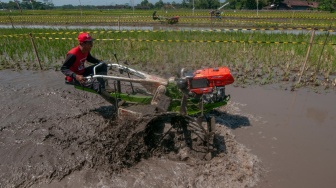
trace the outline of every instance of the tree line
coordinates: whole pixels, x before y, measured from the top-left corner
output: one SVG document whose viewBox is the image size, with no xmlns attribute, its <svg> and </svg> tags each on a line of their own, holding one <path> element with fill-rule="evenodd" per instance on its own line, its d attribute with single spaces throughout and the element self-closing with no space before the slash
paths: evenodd
<svg viewBox="0 0 336 188">
<path fill-rule="evenodd" d="M 0 9 L 5 9 L 16 10 L 14 9 L 21 10 L 23 9 L 28 10 L 34 9 L 37 10 L 43 10 L 52 9 L 54 8 L 54 4 L 46 2 L 41 2 L 34 0 L 26 0 L 18 1 L 20 0 L 16 0 L 14 1 L 10 1 L 7 3 L 1 2 L 0 0 L 1 5 Z"/>
<path fill-rule="evenodd" d="M 217 9 L 223 5 L 219 0 L 184 0 L 180 3 L 176 3 L 175 1 L 168 3 L 163 2 L 163 0 L 158 0 L 155 4 L 151 3 L 147 0 L 142 0 L 140 4 L 134 5 L 130 5 L 128 2 L 123 5 L 115 5 L 97 6 L 91 5 L 79 6 L 75 6 L 70 4 L 57 7 L 52 3 L 49 3 L 49 1 L 40 2 L 36 0 L 16 0 L 14 1 L 9 1 L 8 3 L 0 2 L 2 6 L 0 8 L 5 9 L 24 9 L 29 10 L 33 9 L 38 10 L 43 10 L 59 8 L 64 9 L 79 9 L 77 8 L 86 9 L 114 9 L 129 9 L 133 8 L 140 9 L 179 9 L 183 8 L 190 9 L 194 8 L 197 9 Z M 241 10 L 246 9 L 250 10 L 257 9 L 257 7 L 260 11 L 263 7 L 271 5 L 277 6 L 284 0 L 228 0 L 224 3 L 229 2 L 229 5 L 224 7 L 223 9 L 228 9 Z M 336 9 L 336 0 L 306 0 L 309 2 L 319 2 L 318 10 L 334 12 Z"/>
</svg>

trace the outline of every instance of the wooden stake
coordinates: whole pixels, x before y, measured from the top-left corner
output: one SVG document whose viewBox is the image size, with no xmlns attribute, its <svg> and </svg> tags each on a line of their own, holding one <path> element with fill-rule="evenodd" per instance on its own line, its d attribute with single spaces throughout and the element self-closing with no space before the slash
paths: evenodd
<svg viewBox="0 0 336 188">
<path fill-rule="evenodd" d="M 34 42 L 33 38 L 32 33 L 29 33 L 29 35 L 31 39 L 32 45 L 34 49 L 36 57 L 37 57 L 40 68 L 40 70 L 43 70 L 40 59 L 39 60 L 38 52 L 36 48 L 35 42 Z"/>
<path fill-rule="evenodd" d="M 312 31 L 312 36 L 311 34 L 310 44 L 308 48 L 305 60 L 301 71 L 299 79 L 297 83 L 297 84 L 300 83 L 301 79 L 302 76 L 305 68 L 306 64 L 307 63 L 310 52 L 312 46 L 315 33 L 315 29 L 313 30 Z"/>
<path fill-rule="evenodd" d="M 8 16 L 11 23 L 13 29 L 15 29 L 12 18 L 9 16 L 11 15 Z"/>
<path fill-rule="evenodd" d="M 330 34 L 330 31 L 332 24 L 330 24 L 327 35 L 324 42 L 321 52 L 318 62 L 315 75 L 315 78 L 318 73 L 320 68 L 320 66 L 321 59 L 326 43 L 328 38 Z"/>
<path fill-rule="evenodd" d="M 120 31 L 120 16 L 118 16 L 118 31 Z"/>
</svg>

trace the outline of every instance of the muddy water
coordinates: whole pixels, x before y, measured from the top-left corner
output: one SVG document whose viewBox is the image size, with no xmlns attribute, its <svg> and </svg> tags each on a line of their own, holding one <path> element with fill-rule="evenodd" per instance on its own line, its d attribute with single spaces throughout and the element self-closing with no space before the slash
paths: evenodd
<svg viewBox="0 0 336 188">
<path fill-rule="evenodd" d="M 325 94 L 319 94 L 302 89 L 293 92 L 262 87 L 254 87 L 250 88 L 227 88 L 231 91 L 232 97 L 232 112 L 239 110 L 240 114 L 250 117 L 252 126 L 233 130 L 238 141 L 250 148 L 252 153 L 257 155 L 266 167 L 268 172 L 257 187 L 272 187 L 276 188 L 289 187 L 334 187 L 336 183 L 335 175 L 336 171 L 336 149 L 335 145 L 336 141 L 336 91 L 332 90 Z"/>
<path fill-rule="evenodd" d="M 318 94 L 302 90 L 293 92 L 267 87 L 255 87 L 245 88 L 227 87 L 227 93 L 231 94 L 231 102 L 225 107 L 220 108 L 216 114 L 217 134 L 223 152 L 209 160 L 204 160 L 190 156 L 187 160 L 181 160 L 181 155 L 185 155 L 185 148 L 180 148 L 179 153 L 148 153 L 140 137 L 146 134 L 136 122 L 117 123 L 110 119 L 115 109 L 97 95 L 76 90 L 70 86 L 64 85 L 62 73 L 53 71 L 37 72 L 28 71 L 16 72 L 6 70 L 0 72 L 0 187 L 266 187 L 333 187 L 336 183 L 333 177 L 336 171 L 336 150 L 334 144 L 336 140 L 335 107 L 335 91 L 325 94 Z M 132 157 L 138 156 L 140 150 L 146 157 L 131 161 Z M 128 152 L 130 146 L 133 153 Z M 138 148 L 134 149 L 135 144 Z"/>
<path fill-rule="evenodd" d="M 0 187 L 253 187 L 259 180 L 263 171 L 261 164 L 257 156 L 250 153 L 246 147 L 236 141 L 227 122 L 236 126 L 249 126 L 249 121 L 247 117 L 236 115 L 232 116 L 224 112 L 217 112 L 217 130 L 215 135 L 216 147 L 216 153 L 204 153 L 203 141 L 196 137 L 192 138 L 192 149 L 187 144 L 173 128 L 160 144 L 155 144 L 152 138 L 156 136 L 155 130 L 160 126 L 169 127 L 166 123 L 156 122 L 150 126 L 143 122 L 144 118 L 139 120 L 117 121 L 111 119 L 115 109 L 97 95 L 77 90 L 70 86 L 64 84 L 64 78 L 60 72 L 50 71 L 39 72 L 25 71 L 17 72 L 6 70 L 0 72 L 0 117 L 1 121 L 0 132 Z"/>
<path fill-rule="evenodd" d="M 205 31 L 211 31 L 215 28 L 207 27 L 192 27 L 176 25 L 161 25 L 161 23 L 158 27 L 158 25 L 152 26 L 97 26 L 99 25 L 91 26 L 70 26 L 38 25 L 13 25 L 17 29 L 21 28 L 42 29 L 84 29 L 82 28 L 89 29 L 102 29 L 109 30 L 107 29 L 120 30 L 171 30 L 190 31 L 194 30 Z M 257 32 L 271 34 L 284 34 L 282 33 L 291 34 L 295 34 L 295 35 L 308 33 L 310 31 L 300 30 L 296 30 L 290 29 L 292 30 L 261 30 L 257 31 L 247 30 L 243 30 L 240 32 L 248 33 Z M 229 32 L 237 32 L 233 30 L 222 29 L 222 27 L 221 27 L 216 31 Z M 0 24 L 0 28 L 12 28 L 13 26 L 11 25 L 6 25 Z M 317 35 L 324 34 L 327 32 L 323 31 L 316 31 L 315 34 Z M 330 32 L 330 35 L 336 35 L 336 32 Z"/>
</svg>

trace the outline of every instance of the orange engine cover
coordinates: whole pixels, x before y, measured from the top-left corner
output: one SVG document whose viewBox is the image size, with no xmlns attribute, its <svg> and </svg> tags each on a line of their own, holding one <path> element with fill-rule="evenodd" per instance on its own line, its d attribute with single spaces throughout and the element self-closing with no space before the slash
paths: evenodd
<svg viewBox="0 0 336 188">
<path fill-rule="evenodd" d="M 213 91 L 213 87 L 223 87 L 226 85 L 232 84 L 234 81 L 234 79 L 230 72 L 230 70 L 226 67 L 220 67 L 216 68 L 209 68 L 197 70 L 193 73 L 194 77 L 192 79 L 189 83 L 189 90 L 197 94 L 201 94 L 210 93 Z"/>
</svg>

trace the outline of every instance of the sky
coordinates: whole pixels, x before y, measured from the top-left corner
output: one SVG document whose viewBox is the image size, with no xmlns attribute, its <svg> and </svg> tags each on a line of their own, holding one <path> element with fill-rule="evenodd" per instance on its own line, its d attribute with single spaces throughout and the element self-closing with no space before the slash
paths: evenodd
<svg viewBox="0 0 336 188">
<path fill-rule="evenodd" d="M 134 3 L 135 5 L 140 4 L 142 0 L 53 0 L 52 1 L 55 6 L 59 6 L 71 4 L 76 6 L 77 5 L 113 5 L 117 4 L 122 5 L 127 3 L 130 5 L 132 5 L 132 1 L 134 1 Z M 163 0 L 164 3 L 174 1 L 179 3 L 183 0 Z M 150 2 L 154 4 L 160 0 L 147 0 Z M 3 2 L 8 3 L 10 0 L 4 0 L 0 0 L 0 2 Z M 36 1 L 43 2 L 43 0 L 42 0 L 38 0 Z M 14 1 L 15 0 L 11 0 L 12 1 Z"/>
</svg>

